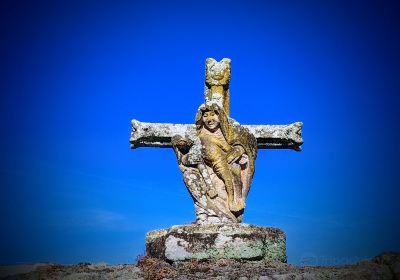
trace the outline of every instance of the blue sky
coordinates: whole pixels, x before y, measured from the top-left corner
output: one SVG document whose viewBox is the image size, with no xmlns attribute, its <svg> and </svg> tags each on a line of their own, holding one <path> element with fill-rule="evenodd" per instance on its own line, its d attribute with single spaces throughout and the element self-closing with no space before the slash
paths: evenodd
<svg viewBox="0 0 400 280">
<path fill-rule="evenodd" d="M 243 124 L 285 124 L 297 121 L 304 121 L 303 135 L 305 142 L 302 153 L 286 150 L 259 150 L 256 172 L 248 200 L 244 221 L 253 224 L 278 227 L 286 232 L 289 263 L 322 264 L 349 263 L 374 256 L 383 251 L 400 251 L 399 186 L 400 178 L 398 112 L 400 82 L 398 8 L 390 2 L 372 1 L 156 1 L 1 1 L 0 110 L 1 119 L 0 204 L 0 264 L 47 261 L 65 263 L 89 262 L 131 263 L 143 250 L 146 231 L 194 221 L 193 204 L 185 188 L 172 150 L 151 148 L 129 150 L 130 119 L 152 122 L 193 123 L 196 110 L 203 101 L 204 65 L 206 57 L 232 58 L 231 101 L 231 116 Z"/>
</svg>

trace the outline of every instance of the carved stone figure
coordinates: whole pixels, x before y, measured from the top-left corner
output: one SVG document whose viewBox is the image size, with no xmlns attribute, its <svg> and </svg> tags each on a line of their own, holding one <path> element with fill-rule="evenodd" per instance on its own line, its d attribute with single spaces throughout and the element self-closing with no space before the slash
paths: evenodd
<svg viewBox="0 0 400 280">
<path fill-rule="evenodd" d="M 136 120 L 132 120 L 131 147 L 135 148 L 143 146 L 164 147 L 172 147 L 175 151 L 184 182 L 194 202 L 196 213 L 196 224 L 237 223 L 242 222 L 247 197 L 255 170 L 255 161 L 258 148 L 286 148 L 299 150 L 303 142 L 301 135 L 302 122 L 286 125 L 241 125 L 229 116 L 229 87 L 231 67 L 231 59 L 224 58 L 219 62 L 209 57 L 206 61 L 205 96 L 205 102 L 198 109 L 195 120 L 195 125 L 141 123 Z"/>
<path fill-rule="evenodd" d="M 254 136 L 246 129 L 228 117 L 229 109 L 230 60 L 225 58 L 220 63 L 210 58 L 206 60 L 205 103 L 201 105 L 197 112 L 195 121 L 197 133 L 190 138 L 184 139 L 178 135 L 174 138 L 172 143 L 177 156 L 181 171 L 184 173 L 184 181 L 196 205 L 196 220 L 198 224 L 229 222 L 241 222 L 246 199 L 254 172 L 254 163 L 257 152 L 257 142 Z"/>
<path fill-rule="evenodd" d="M 227 117 L 223 109 L 214 102 L 210 101 L 201 105 L 196 116 L 196 135 L 186 139 L 178 135 L 173 138 L 173 146 L 177 156 L 180 168 L 184 175 L 184 181 L 196 205 L 197 223 L 241 222 L 246 199 L 254 172 L 254 163 L 257 152 L 257 143 L 255 137 L 245 128 Z"/>
<path fill-rule="evenodd" d="M 251 182 L 254 172 L 254 164 L 257 152 L 257 143 L 255 138 L 248 130 L 232 120 L 229 120 L 225 114 L 224 110 L 214 103 L 207 103 L 200 107 L 196 117 L 196 124 L 197 134 L 202 144 L 202 155 L 207 166 L 211 169 L 209 173 L 215 173 L 217 176 L 213 178 L 213 185 L 219 185 L 224 184 L 227 195 L 227 208 L 233 212 L 238 212 L 244 209 L 245 205 L 245 201 Z"/>
</svg>

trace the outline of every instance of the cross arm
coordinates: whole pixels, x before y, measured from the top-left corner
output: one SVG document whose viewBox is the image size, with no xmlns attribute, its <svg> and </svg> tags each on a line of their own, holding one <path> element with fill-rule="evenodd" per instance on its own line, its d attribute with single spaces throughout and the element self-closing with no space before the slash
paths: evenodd
<svg viewBox="0 0 400 280">
<path fill-rule="evenodd" d="M 130 144 L 132 149 L 140 147 L 156 147 L 167 148 L 172 147 L 171 138 L 175 135 L 182 135 L 180 136 L 190 135 L 195 133 L 195 125 L 191 124 L 177 124 L 140 122 L 136 120 L 132 120 L 132 130 L 130 138 Z M 298 122 L 287 125 L 243 125 L 256 137 L 258 149 L 292 149 L 300 152 L 303 141 L 301 134 L 301 131 L 303 123 Z"/>
<path fill-rule="evenodd" d="M 303 122 L 297 122 L 287 125 L 243 125 L 256 137 L 257 141 L 257 145 L 258 149 L 292 149 L 297 151 L 301 151 L 301 146 L 303 143 L 302 134 L 302 130 Z"/>
</svg>

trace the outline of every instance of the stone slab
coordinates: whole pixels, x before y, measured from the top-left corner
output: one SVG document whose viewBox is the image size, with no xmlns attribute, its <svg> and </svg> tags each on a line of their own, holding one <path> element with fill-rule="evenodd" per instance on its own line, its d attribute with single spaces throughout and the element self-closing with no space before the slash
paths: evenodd
<svg viewBox="0 0 400 280">
<path fill-rule="evenodd" d="M 287 259 L 286 252 L 286 237 L 284 232 L 280 229 L 269 227 L 263 227 L 246 224 L 233 223 L 231 224 L 220 224 L 198 225 L 195 224 L 174 226 L 168 229 L 150 231 L 146 237 L 146 250 L 148 256 L 158 258 L 170 262 L 174 262 L 194 260 L 209 260 L 224 259 L 247 260 L 265 260 L 286 263 Z"/>
</svg>

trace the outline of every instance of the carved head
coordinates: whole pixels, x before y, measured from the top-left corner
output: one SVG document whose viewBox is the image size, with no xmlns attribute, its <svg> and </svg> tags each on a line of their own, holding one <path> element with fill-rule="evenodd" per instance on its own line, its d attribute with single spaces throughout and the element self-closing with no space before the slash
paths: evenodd
<svg viewBox="0 0 400 280">
<path fill-rule="evenodd" d="M 205 128 L 212 132 L 214 132 L 220 127 L 220 123 L 218 113 L 217 111 L 212 110 L 210 111 L 206 111 L 203 113 L 202 120 L 203 123 Z"/>
<path fill-rule="evenodd" d="M 201 105 L 197 111 L 195 123 L 196 123 L 196 129 L 199 134 L 203 127 L 211 132 L 215 132 L 219 127 L 229 144 L 230 132 L 229 134 L 230 129 L 230 125 L 227 117 L 223 109 L 219 107 L 216 103 L 212 102 L 208 102 Z"/>
<path fill-rule="evenodd" d="M 228 84 L 230 79 L 231 67 L 231 60 L 227 58 L 223 59 L 219 62 L 212 58 L 207 58 L 206 61 L 206 84 L 209 86 L 224 86 Z"/>
</svg>

